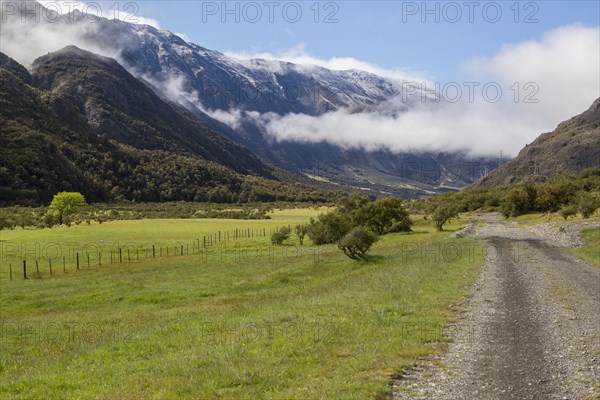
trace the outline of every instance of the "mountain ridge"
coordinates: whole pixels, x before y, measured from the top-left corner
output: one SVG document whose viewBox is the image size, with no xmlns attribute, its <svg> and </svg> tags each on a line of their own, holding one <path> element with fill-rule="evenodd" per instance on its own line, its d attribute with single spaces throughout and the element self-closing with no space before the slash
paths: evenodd
<svg viewBox="0 0 600 400">
<path fill-rule="evenodd" d="M 578 173 L 585 169 L 600 166 L 600 97 L 585 111 L 578 115 L 560 123 L 554 131 L 541 134 L 531 143 L 525 146 L 516 157 L 471 186 L 477 188 L 496 187 L 505 186 L 528 182 L 544 182 L 561 173 Z"/>
<path fill-rule="evenodd" d="M 281 61 L 260 59 L 240 60 L 186 41 L 175 34 L 146 25 L 136 25 L 117 20 L 98 18 L 92 26 L 86 25 L 79 39 L 116 58 L 133 75 L 148 82 L 163 99 L 167 98 L 184 106 L 207 124 L 249 149 L 263 161 L 289 171 L 348 186 L 386 192 L 403 197 L 414 197 L 463 187 L 497 166 L 499 161 L 491 157 L 470 158 L 467 154 L 459 152 L 416 152 L 394 153 L 387 150 L 369 151 L 359 148 L 346 149 L 326 142 L 312 143 L 276 140 L 263 125 L 246 114 L 251 112 L 285 115 L 293 113 L 317 116 L 333 111 L 389 113 L 391 102 L 394 113 L 403 113 L 421 100 L 420 95 L 402 99 L 402 83 L 367 72 L 354 70 L 336 71 L 317 66 L 306 66 Z M 85 15 L 78 11 L 62 16 L 52 28 L 71 27 L 86 23 Z M 225 127 L 216 110 L 237 121 L 235 128 Z M 463 163 L 464 171 L 449 173 L 450 168 Z M 474 173 L 471 168 L 475 163 L 483 166 Z"/>
</svg>

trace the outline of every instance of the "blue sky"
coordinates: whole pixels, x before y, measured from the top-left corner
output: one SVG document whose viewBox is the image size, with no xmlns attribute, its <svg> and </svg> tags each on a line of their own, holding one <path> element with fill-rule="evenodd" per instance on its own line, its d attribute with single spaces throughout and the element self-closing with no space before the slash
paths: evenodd
<svg viewBox="0 0 600 400">
<path fill-rule="evenodd" d="M 139 15 L 157 20 L 161 28 L 186 34 L 192 41 L 205 47 L 221 51 L 249 54 L 260 53 L 282 54 L 292 49 L 299 49 L 317 58 L 350 57 L 371 63 L 386 69 L 415 71 L 435 79 L 446 81 L 460 78 L 460 69 L 463 62 L 474 57 L 490 57 L 501 49 L 502 45 L 538 39 L 547 31 L 568 24 L 579 23 L 589 26 L 598 26 L 600 18 L 599 1 L 527 1 L 473 2 L 349 1 L 324 2 L 302 1 L 297 2 L 274 1 L 269 4 L 262 1 L 253 2 L 151 1 L 140 3 Z"/>
</svg>

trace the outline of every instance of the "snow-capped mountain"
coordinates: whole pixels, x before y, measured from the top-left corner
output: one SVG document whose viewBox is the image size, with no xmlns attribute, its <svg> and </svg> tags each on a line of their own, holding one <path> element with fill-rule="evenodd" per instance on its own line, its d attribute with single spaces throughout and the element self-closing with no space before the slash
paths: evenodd
<svg viewBox="0 0 600 400">
<path fill-rule="evenodd" d="M 85 49 L 115 58 L 132 74 L 145 80 L 158 94 L 180 103 L 230 138 L 246 146 L 265 161 L 281 167 L 325 180 L 367 188 L 376 188 L 403 195 L 436 191 L 443 187 L 460 187 L 479 178 L 479 172 L 497 167 L 495 160 L 466 160 L 464 154 L 413 153 L 397 154 L 384 150 L 373 152 L 360 149 L 345 149 L 330 143 L 306 143 L 275 140 L 261 123 L 260 116 L 299 114 L 318 116 L 335 110 L 344 110 L 350 113 L 369 111 L 397 114 L 408 111 L 419 98 L 404 98 L 402 92 L 403 83 L 367 72 L 354 70 L 338 71 L 315 66 L 299 65 L 281 61 L 260 59 L 242 60 L 188 42 L 173 33 L 148 26 L 95 17 L 93 25 L 79 10 L 56 18 L 51 27 L 54 31 L 62 29 L 72 33 L 74 44 Z M 452 165 L 453 173 L 449 173 L 448 165 Z"/>
<path fill-rule="evenodd" d="M 97 25 L 97 29 L 87 33 L 91 41 L 109 53 L 114 54 L 128 69 L 158 85 L 170 87 L 177 85 L 177 89 L 192 94 L 205 109 L 228 110 L 235 108 L 262 113 L 273 112 L 283 115 L 291 112 L 315 115 L 342 108 L 347 108 L 359 110 L 372 107 L 401 95 L 401 83 L 363 71 L 352 70 L 336 71 L 316 66 L 307 66 L 272 60 L 258 59 L 242 60 L 187 42 L 175 34 L 146 25 L 137 25 L 115 20 L 101 19 Z M 76 21 L 85 17 L 80 13 L 71 18 Z"/>
</svg>

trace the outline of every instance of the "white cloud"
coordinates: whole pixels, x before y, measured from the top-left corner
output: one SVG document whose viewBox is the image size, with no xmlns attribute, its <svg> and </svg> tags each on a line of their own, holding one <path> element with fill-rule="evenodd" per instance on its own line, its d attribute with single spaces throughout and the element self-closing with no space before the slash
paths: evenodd
<svg viewBox="0 0 600 400">
<path fill-rule="evenodd" d="M 128 22 L 136 24 L 144 25 L 148 25 L 153 27 L 157 29 L 161 29 L 159 22 L 156 19 L 139 16 L 127 16 L 127 14 L 123 15 L 121 15 L 119 19 Z M 181 33 L 177 35 L 181 36 Z"/>
<path fill-rule="evenodd" d="M 152 26 L 161 30 L 159 22 L 156 19 L 140 16 L 138 3 L 132 2 L 127 3 L 111 2 L 70 1 L 59 1 L 37 0 L 43 6 L 61 14 L 66 14 L 72 11 L 76 10 L 89 13 L 90 15 L 112 19 L 118 19 L 127 22 Z"/>
<path fill-rule="evenodd" d="M 105 49 L 83 38 L 92 36 L 98 28 L 97 24 L 88 22 L 72 23 L 57 23 L 57 17 L 53 14 L 42 13 L 38 9 L 37 20 L 30 17 L 23 23 L 18 15 L 11 14 L 13 10 L 9 10 L 2 18 L 7 18 L 7 22 L 0 25 L 0 34 L 2 38 L 2 51 L 22 64 L 28 66 L 38 57 L 63 48 L 69 45 L 74 45 L 99 54 L 112 57 L 116 56 L 115 50 Z M 50 11 L 57 11 L 59 7 L 51 7 Z M 16 3 L 20 8 L 20 3 Z"/>
<path fill-rule="evenodd" d="M 175 32 L 174 34 L 178 36 L 187 42 L 191 42 L 191 38 L 185 33 L 181 33 Z"/>
<path fill-rule="evenodd" d="M 483 79 L 492 79 L 507 87 L 517 82 L 522 86 L 531 81 L 539 88 L 539 92 L 535 97 L 539 99 L 539 103 L 521 107 L 520 111 L 534 114 L 548 123 L 546 130 L 559 122 L 580 113 L 589 107 L 594 100 L 600 96 L 600 27 L 587 27 L 578 24 L 563 26 L 545 33 L 540 40 L 532 40 L 516 44 L 506 45 L 492 58 L 468 60 L 463 68 L 476 78 Z M 533 90 L 526 91 L 521 90 L 520 97 L 524 97 Z"/>
<path fill-rule="evenodd" d="M 97 16 L 103 16 L 109 18 L 117 17 L 122 20 L 134 23 L 147 24 L 160 28 L 157 21 L 139 16 L 129 16 L 130 9 L 124 10 L 122 5 L 118 13 L 111 9 L 113 3 L 97 2 L 89 3 L 89 8 L 85 2 L 55 1 L 39 1 L 47 10 L 29 8 L 25 9 L 36 13 L 28 13 L 24 23 L 18 14 L 24 11 L 24 3 L 14 2 L 12 7 L 1 7 L 3 21 L 6 17 L 7 22 L 0 24 L 0 34 L 2 38 L 2 51 L 27 67 L 38 57 L 61 49 L 69 45 L 73 45 L 92 52 L 117 59 L 120 57 L 120 49 L 100 46 L 96 41 L 89 39 L 96 35 L 98 29 Z M 80 20 L 75 20 L 59 23 L 57 14 L 64 15 L 75 10 L 88 11 L 88 16 Z"/>
<path fill-rule="evenodd" d="M 494 57 L 468 60 L 463 69 L 472 77 L 458 84 L 463 94 L 456 103 L 429 104 L 419 105 L 410 111 L 393 116 L 376 112 L 352 113 L 342 110 L 316 117 L 294 114 L 283 116 L 268 114 L 259 117 L 267 133 L 279 140 L 310 142 L 325 141 L 347 147 L 362 147 L 370 150 L 384 148 L 394 151 L 446 151 L 463 150 L 475 155 L 493 155 L 502 150 L 505 154 L 514 155 L 525 145 L 537 137 L 540 133 L 553 130 L 558 123 L 586 110 L 600 94 L 600 28 L 571 25 L 557 28 L 546 33 L 541 39 L 505 46 Z M 349 63 L 317 60 L 309 56 L 286 58 L 296 62 L 309 62 L 330 67 L 345 68 L 358 65 L 352 59 Z M 473 99 L 469 100 L 469 82 L 476 82 Z M 496 103 L 489 100 L 496 97 L 495 88 L 499 88 L 503 92 Z M 447 95 L 452 96 L 455 85 L 449 82 Z M 487 83 L 489 92 L 482 92 Z M 520 90 L 515 100 L 517 86 Z"/>
<path fill-rule="evenodd" d="M 278 140 L 314 142 L 325 141 L 347 147 L 363 147 L 369 149 L 386 148 L 395 151 L 442 151 L 465 150 L 475 155 L 496 154 L 501 150 L 512 156 L 541 133 L 555 128 L 558 123 L 584 111 L 600 94 L 600 28 L 577 25 L 568 25 L 549 31 L 539 39 L 504 46 L 492 57 L 466 60 L 462 68 L 468 77 L 464 82 L 477 82 L 481 85 L 476 89 L 474 101 L 469 101 L 468 88 L 460 83 L 463 96 L 456 104 L 422 104 L 407 112 L 394 113 L 389 110 L 357 113 L 342 110 L 315 117 L 294 114 L 283 116 L 273 114 L 259 115 L 238 110 L 216 111 L 203 109 L 197 93 L 188 91 L 189 87 L 182 78 L 175 77 L 165 82 L 156 82 L 169 97 L 184 104 L 193 104 L 213 117 L 237 129 L 244 118 L 260 122 L 267 133 Z M 84 41 L 83 36 L 92 37 L 98 24 L 90 23 L 65 24 L 47 23 L 4 23 L 0 25 L 2 41 L 2 51 L 27 66 L 37 57 L 71 44 L 107 56 L 118 58 L 118 49 L 99 48 L 97 44 Z M 349 57 L 333 58 L 325 60 L 308 55 L 302 44 L 290 50 L 276 55 L 267 53 L 253 54 L 228 53 L 239 59 L 258 58 L 287 61 L 304 65 L 316 65 L 335 70 L 359 69 L 397 80 L 430 83 L 425 74 L 402 69 L 389 70 Z M 488 82 L 495 82 L 502 90 L 501 99 L 495 103 L 487 102 L 480 89 Z M 264 63 L 265 68 L 276 68 L 278 63 Z M 514 102 L 514 90 L 519 86 L 519 98 Z M 538 103 L 525 103 L 528 94 Z"/>
<path fill-rule="evenodd" d="M 428 80 L 428 76 L 426 72 L 417 72 L 407 69 L 386 69 L 373 64 L 350 57 L 336 57 L 328 59 L 321 59 L 308 54 L 305 49 L 305 44 L 301 43 L 288 50 L 276 54 L 265 52 L 250 53 L 236 52 L 225 52 L 225 54 L 242 62 L 252 59 L 261 59 L 282 61 L 297 64 L 301 66 L 318 66 L 333 70 L 361 70 L 399 81 L 419 81 Z"/>
</svg>

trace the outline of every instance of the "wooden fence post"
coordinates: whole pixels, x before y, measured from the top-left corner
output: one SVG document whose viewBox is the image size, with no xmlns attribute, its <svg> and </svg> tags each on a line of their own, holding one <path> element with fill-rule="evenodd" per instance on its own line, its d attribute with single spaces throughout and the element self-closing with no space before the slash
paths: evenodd
<svg viewBox="0 0 600 400">
<path fill-rule="evenodd" d="M 49 266 L 50 276 L 52 276 L 52 261 L 49 257 Z"/>
<path fill-rule="evenodd" d="M 23 260 L 23 269 L 24 279 L 28 279 L 27 275 L 26 266 L 26 260 Z"/>
<path fill-rule="evenodd" d="M 79 267 L 79 254 L 77 251 L 76 256 L 76 266 L 77 270 L 81 269 Z"/>
</svg>

